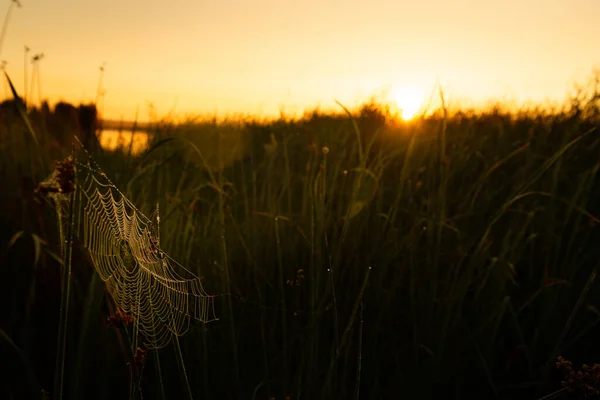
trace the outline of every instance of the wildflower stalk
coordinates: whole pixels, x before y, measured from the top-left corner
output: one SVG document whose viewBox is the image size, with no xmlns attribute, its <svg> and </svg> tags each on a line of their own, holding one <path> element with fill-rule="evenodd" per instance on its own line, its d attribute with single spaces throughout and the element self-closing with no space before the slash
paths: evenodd
<svg viewBox="0 0 600 400">
<path fill-rule="evenodd" d="M 61 290 L 61 301 L 59 327 L 57 345 L 57 353 L 54 383 L 54 398 L 61 400 L 63 395 L 65 353 L 67 330 L 69 301 L 70 297 L 71 281 L 71 266 L 72 244 L 73 211 L 74 209 L 74 191 L 69 196 L 68 220 L 66 236 L 64 235 L 62 227 L 60 230 L 60 239 L 63 246 L 63 270 Z M 59 213 L 59 224 L 62 223 Z M 60 206 L 56 208 L 60 211 Z"/>
<path fill-rule="evenodd" d="M 12 10 L 13 9 L 15 5 L 20 8 L 22 3 L 18 0 L 11 0 L 11 3 L 7 11 L 0 36 L 0 55 L 2 48 L 3 44 L 6 33 L 6 31 L 10 17 Z"/>
<path fill-rule="evenodd" d="M 30 50 L 29 46 L 25 46 L 24 49 L 24 81 L 23 100 L 25 107 L 27 107 L 27 97 L 26 97 L 28 86 L 27 74 L 28 76 L 27 60 L 28 54 Z"/>
<path fill-rule="evenodd" d="M 55 394 L 54 398 L 62 400 L 63 392 L 65 353 L 71 281 L 71 263 L 74 216 L 74 208 L 76 188 L 75 179 L 75 168 L 72 156 L 68 157 L 65 161 L 56 163 L 56 167 L 51 176 L 39 184 L 35 192 L 49 196 L 55 201 L 60 241 L 61 245 L 62 267 L 61 300 L 57 341 L 57 350 L 53 390 Z M 67 230 L 65 235 L 64 228 L 64 206 L 63 201 L 68 194 Z"/>
</svg>

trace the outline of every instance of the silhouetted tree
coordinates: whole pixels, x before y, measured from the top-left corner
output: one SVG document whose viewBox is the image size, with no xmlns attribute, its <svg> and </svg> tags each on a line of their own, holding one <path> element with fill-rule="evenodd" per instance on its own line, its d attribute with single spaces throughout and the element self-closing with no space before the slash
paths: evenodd
<svg viewBox="0 0 600 400">
<path fill-rule="evenodd" d="M 44 100 L 42 103 L 41 107 L 41 111 L 43 115 L 47 118 L 50 114 L 51 113 L 50 108 L 50 107 L 47 100 Z"/>
<path fill-rule="evenodd" d="M 86 148 L 93 151 L 99 148 L 99 142 L 96 133 L 98 122 L 98 115 L 96 106 L 92 103 L 87 105 L 80 105 L 78 111 L 78 117 L 80 128 L 80 139 Z"/>
<path fill-rule="evenodd" d="M 97 117 L 97 111 L 95 105 L 81 105 L 77 107 L 65 102 L 60 102 L 55 105 L 54 111 L 48 122 L 48 129 L 57 141 L 63 145 L 70 144 L 73 134 L 77 135 L 79 139 L 88 150 L 92 151 L 98 148 L 99 142 L 96 136 L 96 129 L 98 124 Z"/>
<path fill-rule="evenodd" d="M 6 100 L 0 103 L 0 120 L 3 124 L 7 125 L 15 122 L 20 120 L 20 116 L 18 110 L 18 104 L 16 100 L 10 99 L 11 100 Z"/>
<path fill-rule="evenodd" d="M 64 102 L 60 102 L 55 105 L 54 111 L 48 121 L 48 129 L 50 134 L 62 145 L 68 144 L 72 139 L 72 135 L 79 130 L 78 116 L 77 109 L 71 104 Z"/>
</svg>

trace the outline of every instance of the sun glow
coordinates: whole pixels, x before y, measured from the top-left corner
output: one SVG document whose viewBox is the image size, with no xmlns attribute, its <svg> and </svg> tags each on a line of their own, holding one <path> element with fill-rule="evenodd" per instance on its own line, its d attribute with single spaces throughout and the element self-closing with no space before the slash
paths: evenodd
<svg viewBox="0 0 600 400">
<path fill-rule="evenodd" d="M 425 100 L 423 92 L 412 86 L 402 86 L 404 87 L 399 87 L 391 91 L 390 95 L 390 99 L 396 104 L 400 111 L 401 118 L 407 121 L 415 117 L 416 115 L 421 109 Z"/>
</svg>

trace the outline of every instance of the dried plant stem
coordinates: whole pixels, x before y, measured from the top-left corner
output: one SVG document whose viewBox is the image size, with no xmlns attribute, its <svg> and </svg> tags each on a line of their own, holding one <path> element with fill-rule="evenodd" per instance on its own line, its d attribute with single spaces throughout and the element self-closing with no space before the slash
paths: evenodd
<svg viewBox="0 0 600 400">
<path fill-rule="evenodd" d="M 61 243 L 63 247 L 63 263 L 61 293 L 61 304 L 60 311 L 59 328 L 57 340 L 57 352 L 55 373 L 53 390 L 55 399 L 62 400 L 63 392 L 65 353 L 68 318 L 68 314 L 71 285 L 71 266 L 72 244 L 72 234 L 74 206 L 75 197 L 74 192 L 69 194 L 69 205 L 67 231 L 65 236 L 62 228 L 61 207 L 57 204 L 57 208 L 59 215 L 59 226 Z"/>
</svg>

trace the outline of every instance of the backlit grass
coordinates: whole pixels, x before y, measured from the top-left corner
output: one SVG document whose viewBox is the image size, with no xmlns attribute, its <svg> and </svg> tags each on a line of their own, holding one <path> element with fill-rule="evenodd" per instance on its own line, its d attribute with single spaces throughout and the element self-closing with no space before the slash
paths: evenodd
<svg viewBox="0 0 600 400">
<path fill-rule="evenodd" d="M 140 210 L 150 216 L 158 204 L 161 211 L 161 248 L 202 278 L 207 292 L 217 295 L 217 322 L 198 325 L 168 348 L 145 354 L 143 369 L 133 370 L 139 358 L 128 349 L 126 331 L 106 322 L 115 311 L 76 236 L 73 244 L 71 302 L 65 351 L 64 392 L 67 398 L 254 398 L 259 399 L 396 398 L 404 395 L 441 398 L 540 398 L 562 388 L 555 364 L 558 356 L 589 365 L 600 360 L 596 339 L 600 317 L 595 279 L 598 266 L 599 167 L 598 104 L 594 92 L 553 113 L 530 111 L 515 116 L 495 108 L 483 113 L 441 112 L 410 123 L 396 123 L 374 104 L 335 115 L 316 112 L 298 120 L 282 119 L 264 124 L 248 120 L 154 125 L 146 153 L 134 154 L 126 147 L 113 151 L 90 147 L 94 159 Z M 71 153 L 70 136 L 82 131 L 72 124 L 67 132 L 53 114 L 35 110 L 28 112 L 35 137 L 5 103 L 0 127 L 1 243 L 2 345 L 12 349 L 6 394 L 52 392 L 61 294 L 59 230 L 52 204 L 34 190 L 57 162 Z"/>
</svg>

